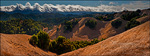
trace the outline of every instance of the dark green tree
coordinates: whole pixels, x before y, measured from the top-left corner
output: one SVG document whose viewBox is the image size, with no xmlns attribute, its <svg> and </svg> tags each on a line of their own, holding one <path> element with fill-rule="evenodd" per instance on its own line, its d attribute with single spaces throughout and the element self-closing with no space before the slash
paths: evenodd
<svg viewBox="0 0 150 56">
<path fill-rule="evenodd" d="M 7 21 L 0 21 L 0 24 L 1 24 L 1 31 L 0 31 L 1 33 L 7 33 L 7 34 L 29 34 L 29 35 L 37 34 L 39 31 L 42 30 L 43 27 L 44 27 L 43 25 L 45 25 L 44 23 L 38 22 L 31 19 L 25 19 L 24 21 L 23 19 L 11 19 L 11 20 L 7 20 Z M 46 27 L 46 26 L 45 27 Z"/>
<path fill-rule="evenodd" d="M 85 26 L 87 26 L 92 29 L 96 27 L 97 23 L 96 21 L 92 20 L 88 20 L 85 24 Z"/>
<path fill-rule="evenodd" d="M 140 13 L 142 11 L 139 9 L 137 9 L 136 12 Z"/>
<path fill-rule="evenodd" d="M 101 42 L 96 38 L 94 38 L 91 42 L 91 44 L 95 44 L 99 42 Z"/>
<path fill-rule="evenodd" d="M 73 28 L 78 22 L 80 20 L 76 19 L 73 21 L 67 21 L 65 20 L 63 24 L 64 26 L 64 30 L 65 28 L 64 32 L 70 31 L 71 32 Z"/>
<path fill-rule="evenodd" d="M 117 27 L 121 26 L 122 22 L 119 20 L 115 20 L 113 21 L 112 21 L 111 25 L 116 28 L 119 28 Z"/>
<path fill-rule="evenodd" d="M 133 19 L 130 20 L 125 27 L 125 30 L 127 30 L 139 25 L 140 25 L 140 22 L 136 21 L 137 20 L 133 18 Z"/>
<path fill-rule="evenodd" d="M 104 20 L 103 16 L 97 16 L 96 19 L 103 21 Z"/>
<path fill-rule="evenodd" d="M 49 46 L 50 38 L 48 34 L 45 32 L 41 31 L 37 34 L 39 41 L 38 42 L 38 46 L 43 49 L 48 50 Z"/>
<path fill-rule="evenodd" d="M 62 43 L 67 39 L 63 36 L 58 36 L 56 39 L 56 40 L 58 43 Z"/>
<path fill-rule="evenodd" d="M 139 14 L 138 12 L 128 12 L 124 14 L 120 17 L 123 19 L 129 21 L 133 18 L 140 15 Z"/>
<path fill-rule="evenodd" d="M 33 35 L 32 36 L 29 41 L 32 45 L 36 46 L 38 43 L 38 38 L 35 34 Z"/>
</svg>

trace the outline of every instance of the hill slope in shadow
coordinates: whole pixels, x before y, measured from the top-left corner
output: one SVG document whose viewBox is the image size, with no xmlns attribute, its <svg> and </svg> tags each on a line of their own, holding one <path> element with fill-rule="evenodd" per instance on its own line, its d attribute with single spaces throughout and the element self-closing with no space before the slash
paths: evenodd
<svg viewBox="0 0 150 56">
<path fill-rule="evenodd" d="M 68 56 L 72 55 L 79 56 L 85 55 L 84 56 L 90 55 L 89 56 L 97 55 L 96 56 L 98 55 L 99 56 L 149 56 L 150 54 L 150 37 L 149 39 L 150 35 L 150 21 L 147 21 L 147 22 L 143 24 L 133 28 L 122 33 L 109 38 L 103 41 L 93 45 L 85 47 L 86 48 L 81 48 L 77 50 L 70 52 L 60 55 L 61 56 Z"/>
</svg>

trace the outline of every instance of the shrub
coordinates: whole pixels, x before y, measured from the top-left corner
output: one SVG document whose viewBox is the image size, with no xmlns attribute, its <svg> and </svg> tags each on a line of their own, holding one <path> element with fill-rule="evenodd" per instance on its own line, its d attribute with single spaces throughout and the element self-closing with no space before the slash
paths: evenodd
<svg viewBox="0 0 150 56">
<path fill-rule="evenodd" d="M 60 49 L 64 52 L 61 53 L 64 53 L 75 50 L 76 49 L 74 45 L 70 43 L 72 42 L 65 40 L 62 44 L 62 48 Z"/>
<path fill-rule="evenodd" d="M 105 19 L 101 16 L 99 16 L 97 17 L 95 18 L 102 21 Z"/>
<path fill-rule="evenodd" d="M 73 27 L 77 24 L 79 20 L 77 19 L 73 20 L 75 21 L 66 21 L 64 22 L 64 26 L 65 32 L 68 31 L 70 31 L 71 32 Z"/>
<path fill-rule="evenodd" d="M 100 41 L 106 40 L 102 38 Z"/>
<path fill-rule="evenodd" d="M 88 26 L 90 28 L 95 28 L 95 27 L 97 24 L 97 22 L 93 20 L 88 20 L 85 24 L 85 26 Z"/>
<path fill-rule="evenodd" d="M 45 32 L 41 31 L 37 34 L 39 41 L 38 42 L 38 46 L 43 49 L 48 50 L 50 39 L 49 35 Z"/>
<path fill-rule="evenodd" d="M 122 22 L 119 20 L 115 20 L 113 21 L 112 21 L 111 25 L 116 28 L 119 28 L 117 27 L 121 26 Z"/>
<path fill-rule="evenodd" d="M 73 26 L 72 23 L 73 22 L 67 21 L 64 23 L 64 26 L 65 30 L 66 30 L 69 31 L 67 30 L 72 31 Z"/>
<path fill-rule="evenodd" d="M 38 38 L 35 34 L 33 35 L 32 36 L 29 41 L 32 45 L 36 46 L 38 43 Z"/>
<path fill-rule="evenodd" d="M 57 47 L 57 43 L 54 39 L 53 41 L 49 43 L 49 50 L 53 52 L 56 52 Z"/>
<path fill-rule="evenodd" d="M 139 9 L 137 9 L 136 12 L 140 13 L 142 11 Z"/>
<path fill-rule="evenodd" d="M 99 42 L 100 41 L 96 38 L 92 40 L 91 43 L 91 44 L 95 44 Z"/>
<path fill-rule="evenodd" d="M 121 16 L 122 19 L 129 21 L 133 18 L 140 15 L 139 14 L 138 12 L 129 12 Z"/>
<path fill-rule="evenodd" d="M 93 39 L 93 41 L 73 41 L 71 43 L 70 39 L 66 39 L 66 38 L 62 36 L 58 36 L 57 38 L 49 43 L 50 47 L 49 45 L 49 51 L 54 52 L 58 54 L 66 53 L 67 52 L 75 50 L 79 48 L 81 48 L 85 47 L 92 44 L 90 43 L 92 42 L 94 44 L 99 42 L 99 40 L 97 39 Z"/>
<path fill-rule="evenodd" d="M 109 21 L 113 19 L 114 19 L 114 14 L 106 14 L 105 17 L 101 16 L 94 17 L 97 19 L 101 21 Z"/>
<path fill-rule="evenodd" d="M 63 43 L 66 39 L 66 38 L 62 36 L 58 36 L 56 39 L 57 42 L 59 43 Z"/>
<path fill-rule="evenodd" d="M 71 44 L 70 40 L 65 38 L 66 37 L 61 36 L 58 36 L 55 40 L 53 40 L 50 44 L 49 50 L 58 54 L 60 54 L 71 51 L 76 49 L 74 45 L 72 44 Z"/>
<path fill-rule="evenodd" d="M 140 25 L 140 22 L 136 21 L 137 20 L 133 18 L 133 19 L 130 20 L 125 27 L 125 30 L 127 30 L 139 25 Z"/>
<path fill-rule="evenodd" d="M 105 21 L 109 21 L 114 19 L 114 14 L 106 14 L 106 18 L 104 18 Z"/>
<path fill-rule="evenodd" d="M 79 21 L 79 19 L 76 19 L 72 22 L 73 26 L 75 26 Z"/>
<path fill-rule="evenodd" d="M 79 48 L 82 48 L 92 44 L 98 43 L 100 41 L 98 39 L 94 39 L 91 41 L 75 41 L 71 42 L 70 39 L 66 39 L 66 38 L 62 36 L 58 36 L 57 38 L 50 42 L 49 39 L 49 38 L 48 34 L 42 31 L 40 31 L 37 35 L 33 35 L 30 40 L 30 43 L 34 45 L 35 44 L 37 44 L 37 46 L 40 46 L 38 47 L 46 50 L 50 50 L 49 51 L 57 53 L 58 55 L 64 53 L 75 50 Z M 38 41 L 38 45 L 37 43 Z"/>
</svg>

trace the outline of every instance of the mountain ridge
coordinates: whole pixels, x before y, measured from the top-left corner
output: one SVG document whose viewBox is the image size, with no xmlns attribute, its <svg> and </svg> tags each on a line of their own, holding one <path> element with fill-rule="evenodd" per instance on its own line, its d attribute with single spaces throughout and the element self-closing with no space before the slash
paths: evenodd
<svg viewBox="0 0 150 56">
<path fill-rule="evenodd" d="M 84 12 L 121 12 L 121 11 L 129 9 L 130 10 L 135 10 L 138 8 L 127 8 L 123 6 L 119 6 L 107 5 L 101 5 L 94 7 L 87 6 L 75 5 L 62 5 L 56 4 L 58 5 L 48 4 L 41 5 L 38 3 L 36 3 L 32 6 L 28 1 L 25 5 L 19 4 L 17 3 L 16 5 L 4 6 L 0 6 L 0 10 L 6 12 L 13 12 L 18 13 L 16 12 L 23 13 L 32 13 L 30 12 L 35 13 L 40 13 L 49 12 L 47 13 L 54 12 L 81 12 L 79 13 Z"/>
</svg>

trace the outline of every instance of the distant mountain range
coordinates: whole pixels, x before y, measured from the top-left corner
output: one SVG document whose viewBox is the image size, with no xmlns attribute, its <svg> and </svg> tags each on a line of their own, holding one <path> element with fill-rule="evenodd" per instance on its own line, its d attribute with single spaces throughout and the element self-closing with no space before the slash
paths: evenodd
<svg viewBox="0 0 150 56">
<path fill-rule="evenodd" d="M 22 13 L 26 14 L 31 13 L 43 13 L 48 12 L 46 13 L 57 12 L 72 12 L 70 13 L 75 12 L 79 13 L 78 12 L 82 13 L 85 12 L 83 13 L 88 12 L 119 12 L 124 10 L 124 8 L 120 7 L 115 8 L 115 6 L 109 6 L 103 5 L 95 7 L 84 6 L 78 5 L 59 5 L 45 4 L 42 6 L 37 3 L 35 3 L 32 7 L 31 5 L 28 1 L 25 5 L 25 6 L 21 4 L 12 5 L 8 6 L 0 6 L 0 10 L 4 12 L 15 13 Z"/>
</svg>

